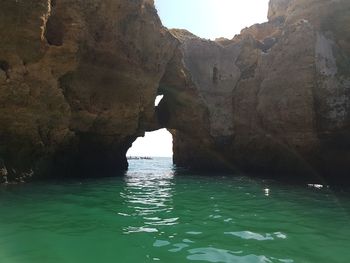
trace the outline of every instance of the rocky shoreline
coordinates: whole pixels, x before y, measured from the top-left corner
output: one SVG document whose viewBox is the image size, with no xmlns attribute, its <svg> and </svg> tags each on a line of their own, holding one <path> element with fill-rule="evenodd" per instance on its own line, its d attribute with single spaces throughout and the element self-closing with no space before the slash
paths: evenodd
<svg viewBox="0 0 350 263">
<path fill-rule="evenodd" d="M 25 172 L 19 172 L 14 169 L 11 169 L 9 172 L 8 170 L 3 161 L 4 160 L 0 160 L 0 185 L 16 184 L 20 184 L 25 183 L 30 180 L 34 176 L 34 172 L 31 168 L 29 171 Z"/>
</svg>

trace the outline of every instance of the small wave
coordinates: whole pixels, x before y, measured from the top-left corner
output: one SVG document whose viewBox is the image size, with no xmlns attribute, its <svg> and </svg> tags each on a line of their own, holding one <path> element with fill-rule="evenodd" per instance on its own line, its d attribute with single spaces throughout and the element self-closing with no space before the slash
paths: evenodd
<svg viewBox="0 0 350 263">
<path fill-rule="evenodd" d="M 227 250 L 210 247 L 206 247 L 204 248 L 189 249 L 189 253 L 192 255 L 187 256 L 187 260 L 198 261 L 212 262 L 233 263 L 231 262 L 240 263 L 273 263 L 270 259 L 263 255 L 257 256 L 259 255 L 242 255 L 241 251 L 236 252 Z"/>
<path fill-rule="evenodd" d="M 141 232 L 150 233 L 154 233 L 159 231 L 155 228 L 141 227 L 128 227 L 124 233 L 126 234 L 135 233 L 143 233 Z"/>
<path fill-rule="evenodd" d="M 153 245 L 155 247 L 162 247 L 167 246 L 171 244 L 169 241 L 161 240 L 156 240 Z"/>
</svg>

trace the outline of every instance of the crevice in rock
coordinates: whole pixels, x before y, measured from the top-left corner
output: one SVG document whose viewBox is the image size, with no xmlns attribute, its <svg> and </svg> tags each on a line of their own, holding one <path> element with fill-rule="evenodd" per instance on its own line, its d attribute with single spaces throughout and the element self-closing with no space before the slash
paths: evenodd
<svg viewBox="0 0 350 263">
<path fill-rule="evenodd" d="M 45 37 L 49 45 L 60 46 L 64 45 L 63 44 L 64 34 L 65 29 L 63 24 L 60 18 L 56 15 L 54 10 L 51 10 L 51 15 L 48 19 L 46 24 Z M 51 1 L 51 8 L 53 9 L 55 5 L 55 1 Z"/>
<path fill-rule="evenodd" d="M 155 109 L 157 118 L 159 123 L 161 127 L 167 127 L 170 120 L 171 112 L 169 106 L 169 102 L 165 99 L 167 98 L 163 98 L 161 102 L 159 104 Z"/>
<path fill-rule="evenodd" d="M 8 73 L 9 68 L 10 70 L 10 66 L 8 62 L 4 60 L 0 60 L 0 70 L 4 71 L 6 75 L 6 78 L 9 78 Z"/>
<path fill-rule="evenodd" d="M 64 96 L 66 101 L 72 110 L 77 110 L 81 109 L 81 106 L 79 104 L 77 98 L 76 100 L 77 95 L 75 93 L 73 88 L 74 84 L 74 81 L 75 77 L 73 72 L 67 72 L 65 75 L 61 76 L 58 80 L 58 86 L 62 91 L 63 96 Z"/>
<path fill-rule="evenodd" d="M 8 62 L 4 60 L 0 60 L 0 69 L 4 71 L 5 72 L 7 72 L 8 71 L 10 67 Z"/>
<path fill-rule="evenodd" d="M 56 5 L 56 0 L 51 0 L 50 3 L 51 8 L 54 8 Z"/>
<path fill-rule="evenodd" d="M 264 53 L 268 53 L 271 49 L 277 42 L 277 39 L 273 37 L 268 37 L 266 38 L 262 41 L 258 41 L 258 45 L 257 43 L 258 48 L 264 52 Z"/>
<path fill-rule="evenodd" d="M 213 79 L 213 84 L 217 84 L 218 82 L 219 76 L 218 78 L 219 73 L 218 75 L 218 69 L 216 65 L 213 67 L 213 74 L 212 81 Z"/>
</svg>

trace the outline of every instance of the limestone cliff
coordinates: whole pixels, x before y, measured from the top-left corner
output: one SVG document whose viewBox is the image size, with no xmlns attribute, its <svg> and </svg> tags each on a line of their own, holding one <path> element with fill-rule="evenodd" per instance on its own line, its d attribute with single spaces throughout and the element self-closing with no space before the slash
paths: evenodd
<svg viewBox="0 0 350 263">
<path fill-rule="evenodd" d="M 232 40 L 209 41 L 176 32 L 172 33 L 182 41 L 183 66 L 189 71 L 192 80 L 202 102 L 208 110 L 209 128 L 200 135 L 193 136 L 191 131 L 177 132 L 175 136 L 174 158 L 178 164 L 198 169 L 213 169 L 224 168 L 257 173 L 265 173 L 278 177 L 287 176 L 294 179 L 303 179 L 312 177 L 319 181 L 349 181 L 348 172 L 350 168 L 350 71 L 349 64 L 350 58 L 349 43 L 350 1 L 270 0 L 269 21 L 263 24 L 258 24 L 244 30 Z M 202 147 L 209 153 L 203 157 Z M 203 147 L 203 140 L 209 144 Z"/>
<path fill-rule="evenodd" d="M 174 163 L 193 169 L 228 169 L 241 172 L 264 173 L 280 177 L 285 174 L 294 179 L 314 178 L 328 181 L 349 182 L 348 172 L 350 168 L 350 26 L 350 2 L 346 0 L 270 0 L 268 22 L 243 29 L 233 40 L 219 39 L 212 41 L 201 39 L 185 30 L 168 30 L 161 25 L 152 0 L 0 0 L 0 122 L 0 169 L 0 177 L 6 173 L 20 181 L 27 176 L 67 176 L 110 175 L 127 168 L 125 153 L 135 139 L 145 132 L 165 127 L 172 132 L 174 139 Z M 154 100 L 157 94 L 163 94 L 164 98 L 158 107 L 154 109 Z"/>
<path fill-rule="evenodd" d="M 153 1 L 147 0 L 126 1 L 122 0 L 66 0 L 62 1 L 46 0 L 0 0 L 0 155 L 14 177 L 20 177 L 23 172 L 33 169 L 36 175 L 44 174 L 73 175 L 85 176 L 89 173 L 104 175 L 108 172 L 114 173 L 127 167 L 125 154 L 133 141 L 151 126 L 155 126 L 155 114 L 154 103 L 159 83 L 168 62 L 172 57 L 178 43 L 162 25 L 154 8 Z"/>
</svg>

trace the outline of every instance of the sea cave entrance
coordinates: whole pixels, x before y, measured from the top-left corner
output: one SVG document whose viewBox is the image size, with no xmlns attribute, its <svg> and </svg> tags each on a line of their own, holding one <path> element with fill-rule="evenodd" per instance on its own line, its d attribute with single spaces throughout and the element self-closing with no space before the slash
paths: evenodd
<svg viewBox="0 0 350 263">
<path fill-rule="evenodd" d="M 157 158 L 161 157 L 168 158 L 172 158 L 173 154 L 173 139 L 171 133 L 166 129 L 161 129 L 156 131 L 150 132 L 146 132 L 144 137 L 140 137 L 133 143 L 131 148 L 128 150 L 127 155 L 128 159 L 147 158 Z"/>
<path fill-rule="evenodd" d="M 156 163 L 148 162 L 138 162 L 139 160 L 144 161 L 153 160 L 157 162 L 166 163 L 168 164 L 173 163 L 173 135 L 165 128 L 153 131 L 146 132 L 144 136 L 137 138 L 127 152 L 126 156 L 128 160 L 129 167 L 129 171 L 136 167 L 140 165 L 147 167 L 149 163 L 152 167 Z M 155 111 L 165 96 L 162 94 L 158 94 L 155 99 L 154 103 Z"/>
<path fill-rule="evenodd" d="M 128 159 L 136 159 L 140 158 L 147 159 L 157 157 L 172 158 L 173 154 L 173 138 L 171 133 L 167 129 L 163 128 L 155 131 L 150 132 L 146 132 L 144 137 L 139 137 L 133 142 L 132 147 L 128 151 L 126 155 Z M 155 100 L 154 105 L 156 108 L 162 100 L 165 95 L 158 95 Z"/>
</svg>

